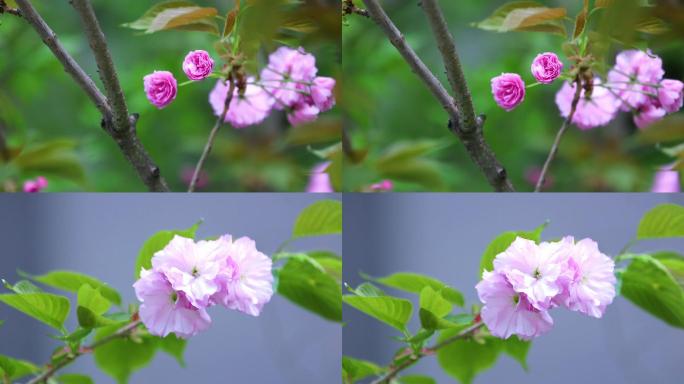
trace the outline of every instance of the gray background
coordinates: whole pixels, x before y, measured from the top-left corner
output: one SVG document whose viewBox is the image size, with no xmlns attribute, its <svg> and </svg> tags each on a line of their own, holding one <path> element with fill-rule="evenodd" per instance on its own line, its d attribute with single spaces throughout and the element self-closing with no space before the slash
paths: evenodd
<svg viewBox="0 0 684 384">
<path fill-rule="evenodd" d="M 135 302 L 133 283 L 135 259 L 139 248 L 147 238 L 158 230 L 187 228 L 201 218 L 205 220 L 198 232 L 199 238 L 227 233 L 252 236 L 261 251 L 270 255 L 288 236 L 299 211 L 314 201 L 326 196 L 310 194 L 205 194 L 198 195 L 126 194 L 25 195 L 0 195 L 0 276 L 11 281 L 17 281 L 16 268 L 38 275 L 54 269 L 67 269 L 94 275 L 120 291 L 126 303 Z M 341 343 L 341 326 L 323 319 L 275 295 L 260 317 L 256 318 L 219 307 L 209 309 L 213 322 L 211 329 L 190 339 L 185 353 L 187 368 L 182 368 L 168 355 L 160 352 L 149 366 L 133 374 L 130 383 L 309 383 L 314 384 L 339 382 L 340 373 Z M 48 337 L 54 330 L 4 305 L 0 305 L 0 318 L 7 321 L 0 329 L 0 353 L 41 363 L 45 362 L 58 343 Z M 328 249 L 341 254 L 341 235 L 296 241 L 290 248 L 295 250 Z M 97 383 L 114 383 L 112 379 L 97 370 L 91 356 L 85 356 L 63 371 L 90 374 Z M 72 312 L 68 320 L 71 327 L 76 323 Z"/>
<path fill-rule="evenodd" d="M 658 203 L 670 201 L 684 204 L 684 195 L 623 194 L 408 194 L 362 195 L 344 194 L 344 280 L 354 287 L 362 281 L 357 273 L 362 271 L 373 276 L 384 276 L 395 272 L 408 271 L 434 276 L 462 291 L 470 304 L 477 300 L 474 286 L 478 281 L 480 256 L 490 241 L 503 231 L 533 229 L 549 218 L 551 222 L 541 238 L 546 239 L 567 235 L 595 238 L 604 254 L 615 255 L 633 236 L 642 214 Z M 535 340 L 528 356 L 529 373 L 525 373 L 518 363 L 503 355 L 494 368 L 478 376 L 475 383 L 682 383 L 682 365 L 684 361 L 684 330 L 674 328 L 642 311 L 620 296 L 609 306 L 603 319 L 599 320 L 561 309 L 552 310 L 555 325 L 551 332 Z M 344 310 L 343 353 L 386 365 L 400 344 L 390 338 L 399 335 L 397 331 L 345 305 Z M 406 372 L 427 374 L 436 378 L 439 384 L 456 382 L 442 371 L 435 358 L 426 358 Z M 641 251 L 661 249 L 684 251 L 684 240 L 670 240 L 638 244 L 632 249 Z M 418 330 L 419 323 L 415 318 L 409 329 Z M 392 293 L 407 297 L 413 297 L 387 289 Z"/>
</svg>

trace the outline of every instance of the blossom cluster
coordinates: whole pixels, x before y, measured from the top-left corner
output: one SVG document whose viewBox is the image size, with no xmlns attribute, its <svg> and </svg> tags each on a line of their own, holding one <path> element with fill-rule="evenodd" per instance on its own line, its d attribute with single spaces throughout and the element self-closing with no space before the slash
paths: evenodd
<svg viewBox="0 0 684 384">
<path fill-rule="evenodd" d="M 270 300 L 273 293 L 272 263 L 270 258 L 258 251 L 254 241 L 246 236 L 234 240 L 230 235 L 225 235 L 215 240 L 197 241 L 176 235 L 164 248 L 153 255 L 151 269 L 141 271 L 140 278 L 133 286 L 140 303 L 139 316 L 151 334 L 164 337 L 171 333 L 182 338 L 187 338 L 207 329 L 212 322 L 207 310 L 210 306 L 219 305 L 258 317 L 264 305 Z"/>
<path fill-rule="evenodd" d="M 491 82 L 492 93 L 497 104 L 506 111 L 510 111 L 524 101 L 526 86 L 520 75 L 515 73 L 502 73 L 501 75 L 493 78 Z M 545 52 L 536 56 L 531 65 L 531 72 L 539 84 L 550 84 L 562 74 L 563 64 L 559 59 L 557 55 L 551 52 Z"/>
<path fill-rule="evenodd" d="M 548 312 L 552 309 L 560 306 L 600 319 L 616 294 L 615 287 L 614 262 L 599 250 L 597 243 L 588 238 L 575 242 L 574 238 L 568 236 L 559 241 L 538 243 L 518 236 L 507 249 L 494 258 L 494 271 L 484 271 L 482 279 L 476 286 L 479 298 L 484 304 L 480 314 L 483 321 L 494 336 L 505 338 L 515 335 L 522 339 L 528 340 L 547 332 L 553 327 L 553 320 Z"/>
<path fill-rule="evenodd" d="M 48 186 L 48 180 L 43 176 L 38 176 L 36 179 L 26 180 L 23 185 L 23 191 L 27 193 L 36 193 L 40 192 Z"/>
<path fill-rule="evenodd" d="M 237 129 L 261 123 L 274 110 L 286 110 L 288 121 L 294 126 L 314 121 L 320 113 L 330 110 L 335 104 L 334 89 L 336 82 L 332 77 L 317 76 L 318 70 L 315 57 L 301 48 L 280 47 L 270 55 L 268 64 L 261 72 L 259 76 L 247 76 L 245 81 L 236 81 L 239 86 L 235 87 L 225 115 L 225 121 Z M 159 109 L 166 107 L 175 99 L 178 91 L 178 83 L 170 71 L 155 71 L 144 77 L 144 87 L 148 100 Z M 190 81 L 199 81 L 212 76 L 215 62 L 206 51 L 197 50 L 189 52 L 183 62 L 182 69 Z M 230 87 L 225 78 L 220 78 L 209 95 L 209 102 L 217 118 L 223 115 Z"/>
<path fill-rule="evenodd" d="M 642 129 L 663 118 L 666 114 L 678 111 L 682 106 L 684 85 L 681 81 L 673 79 L 665 79 L 661 58 L 652 53 L 638 50 L 627 50 L 619 53 L 616 58 L 616 63 L 609 72 L 605 82 L 598 77 L 594 77 L 591 95 L 586 93 L 586 87 L 581 91 L 580 99 L 573 117 L 572 122 L 580 128 L 586 130 L 607 124 L 615 118 L 620 111 L 632 112 L 635 125 Z M 572 100 L 575 92 L 575 85 L 566 82 L 556 95 L 556 101 L 562 116 L 567 118 L 570 112 Z"/>
</svg>

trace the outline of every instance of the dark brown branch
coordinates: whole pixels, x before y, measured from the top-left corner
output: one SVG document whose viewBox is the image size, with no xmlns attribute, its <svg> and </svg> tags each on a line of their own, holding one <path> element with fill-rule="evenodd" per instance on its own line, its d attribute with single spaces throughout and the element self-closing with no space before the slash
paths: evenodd
<svg viewBox="0 0 684 384">
<path fill-rule="evenodd" d="M 497 191 L 515 191 L 504 168 L 495 157 L 494 153 L 485 141 L 482 129 L 484 117 L 474 118 L 474 126 L 467 128 L 462 127 L 461 121 L 470 121 L 463 118 L 454 100 L 434 75 L 406 42 L 404 37 L 384 11 L 378 0 L 363 0 L 371 19 L 377 24 L 414 72 L 425 84 L 442 106 L 449 116 L 450 120 L 450 127 L 457 137 L 462 141 L 471 160 L 476 164 L 487 179 L 490 185 Z M 462 95 L 458 97 L 470 99 Z"/>
<path fill-rule="evenodd" d="M 540 192 L 544 185 L 550 166 L 558 151 L 562 137 L 569 126 L 575 113 L 580 97 L 582 88 L 580 79 L 578 76 L 575 80 L 576 90 L 571 105 L 571 110 L 567 117 L 563 122 L 556 136 L 546 160 L 544 164 L 535 188 L 534 192 Z"/>
<path fill-rule="evenodd" d="M 356 14 L 365 17 L 369 17 L 369 13 L 365 10 L 354 5 L 353 0 L 344 0 L 342 6 L 342 13 L 343 15 L 347 15 Z"/>
<path fill-rule="evenodd" d="M 11 8 L 7 5 L 5 0 L 0 0 L 0 14 L 6 13 L 19 17 L 23 17 L 22 13 L 19 9 Z"/>
</svg>

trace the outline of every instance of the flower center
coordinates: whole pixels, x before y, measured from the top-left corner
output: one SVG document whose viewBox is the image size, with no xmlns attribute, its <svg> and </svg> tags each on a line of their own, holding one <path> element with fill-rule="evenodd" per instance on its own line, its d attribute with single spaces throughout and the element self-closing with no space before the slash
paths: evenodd
<svg viewBox="0 0 684 384">
<path fill-rule="evenodd" d="M 515 294 L 513 297 L 513 301 L 517 306 L 518 302 L 519 304 L 520 298 L 519 294 Z"/>
<path fill-rule="evenodd" d="M 541 273 L 537 267 L 534 271 L 533 276 L 536 280 L 537 279 L 541 278 Z"/>
<path fill-rule="evenodd" d="M 193 277 L 195 277 L 199 276 L 199 272 L 197 268 L 198 267 L 193 267 L 192 271 L 191 273 Z"/>
<path fill-rule="evenodd" d="M 178 298 L 178 296 L 176 292 L 174 290 L 171 294 L 170 298 L 171 298 L 172 303 L 174 303 L 175 304 Z"/>
</svg>

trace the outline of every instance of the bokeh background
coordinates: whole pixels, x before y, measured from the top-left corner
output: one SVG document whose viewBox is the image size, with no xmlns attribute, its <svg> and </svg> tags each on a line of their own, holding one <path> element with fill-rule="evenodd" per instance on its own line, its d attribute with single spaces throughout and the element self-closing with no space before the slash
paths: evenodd
<svg viewBox="0 0 684 384">
<path fill-rule="evenodd" d="M 48 155 L 44 150 L 21 164 L 0 162 L 0 190 L 21 188 L 22 181 L 42 174 L 49 178 L 48 191 L 145 191 L 144 187 L 113 141 L 100 127 L 99 113 L 25 21 L 10 15 L 0 15 L 0 51 L 4 52 L 0 65 L 0 133 L 5 136 L 11 154 L 18 150 L 49 147 Z M 208 102 L 208 95 L 216 81 L 212 79 L 181 87 L 175 101 L 161 112 L 147 101 L 143 89 L 143 76 L 155 70 L 170 70 L 180 82 L 187 80 L 180 66 L 187 52 L 198 49 L 206 50 L 218 61 L 213 35 L 199 32 L 167 31 L 146 35 L 121 25 L 138 19 L 151 6 L 162 1 L 121 0 L 117 1 L 95 1 L 93 5 L 107 39 L 131 113 L 139 113 L 138 135 L 173 190 L 184 190 L 216 118 Z M 295 129 L 290 127 L 283 113 L 274 113 L 263 124 L 239 130 L 226 126 L 221 130 L 206 165 L 206 185 L 198 190 L 211 191 L 300 191 L 304 189 L 311 167 L 320 161 L 308 148 L 319 149 L 339 141 L 341 122 L 337 109 L 321 114 L 318 122 Z M 319 74 L 339 78 L 341 61 L 339 0 L 308 0 L 303 2 L 298 13 L 305 33 L 290 34 L 287 44 L 303 47 L 316 56 Z M 81 20 L 68 2 L 37 2 L 33 3 L 66 48 L 99 85 L 95 63 L 82 31 Z M 217 8 L 222 16 L 233 8 L 235 0 L 194 0 L 197 5 Z M 283 42 L 264 40 L 256 60 L 261 64 L 267 62 L 267 55 Z M 271 30 L 267 26 L 273 15 L 264 14 L 263 31 Z"/>
<path fill-rule="evenodd" d="M 198 238 L 230 233 L 237 236 L 251 236 L 260 251 L 271 255 L 288 236 L 299 211 L 320 198 L 341 198 L 335 195 L 267 194 L 195 195 L 191 198 L 179 195 L 105 194 L 48 194 L 39 196 L 5 195 L 0 201 L 0 241 L 2 248 L 0 259 L 0 276 L 11 282 L 18 281 L 17 268 L 34 275 L 57 269 L 67 269 L 92 275 L 111 285 L 121 293 L 124 305 L 137 302 L 133 289 L 135 262 L 139 249 L 148 237 L 160 230 L 186 228 L 203 218 L 204 222 L 197 231 Z M 151 364 L 132 375 L 130 383 L 212 383 L 228 381 L 238 383 L 331 383 L 339 381 L 342 337 L 340 324 L 327 321 L 275 294 L 258 318 L 217 307 L 209 309 L 213 322 L 208 330 L 190 339 L 185 352 L 186 368 L 179 367 L 175 359 L 159 351 Z M 47 336 L 55 333 L 53 329 L 5 305 L 0 305 L 0 319 L 7 321 L 0 328 L 0 353 L 40 364 L 46 362 L 59 343 Z M 298 240 L 289 247 L 294 250 L 326 249 L 342 254 L 341 235 Z M 84 356 L 62 371 L 91 375 L 96 383 L 115 383 L 113 379 L 98 370 L 91 356 Z M 70 330 L 76 326 L 75 313 L 70 313 L 67 325 Z"/>
<path fill-rule="evenodd" d="M 492 191 L 484 177 L 472 163 L 460 143 L 447 129 L 447 115 L 373 21 L 354 15 L 347 17 L 343 27 L 344 93 L 343 108 L 350 118 L 345 123 L 357 159 L 366 155 L 362 162 L 345 162 L 344 190 L 359 190 L 381 178 L 395 179 L 395 191 Z M 570 62 L 562 53 L 563 37 L 531 32 L 496 33 L 475 28 L 470 24 L 483 20 L 507 0 L 441 0 L 440 4 L 457 46 L 477 112 L 488 116 L 484 128 L 485 136 L 519 191 L 530 191 L 562 121 L 553 98 L 561 86 L 560 82 L 528 89 L 524 102 L 513 111 L 506 112 L 495 104 L 491 94 L 490 79 L 504 72 L 518 72 L 528 84 L 533 81 L 529 65 L 539 52 L 556 51 L 568 68 Z M 550 189 L 556 191 L 648 191 L 657 168 L 675 161 L 656 148 L 656 143 L 663 142 L 663 148 L 679 144 L 684 137 L 684 115 L 681 111 L 663 122 L 658 130 L 655 126 L 639 133 L 628 113 L 622 113 L 608 126 L 586 131 L 571 127 L 563 138 L 559 154 L 552 166 Z M 403 33 L 408 43 L 449 90 L 442 61 L 424 14 L 416 1 L 386 0 L 381 2 L 389 16 Z M 671 22 L 671 32 L 653 36 L 645 36 L 649 42 L 632 42 L 640 47 L 649 47 L 662 58 L 667 78 L 680 79 L 684 78 L 684 6 L 681 1 L 654 0 L 649 3 L 667 6 L 653 9 L 655 13 Z M 539 0 L 544 6 L 568 8 L 567 28 L 572 32 L 575 16 L 582 7 L 582 1 L 562 0 Z M 609 20 L 615 24 L 609 29 L 615 33 L 627 32 L 634 28 L 629 18 Z M 608 63 L 612 66 L 616 52 L 627 48 L 614 45 L 608 55 Z M 398 150 L 415 160 L 396 159 Z M 619 1 L 620 6 L 636 1 Z M 663 130 L 671 136 L 662 137 Z"/>
<path fill-rule="evenodd" d="M 474 287 L 479 280 L 480 257 L 491 240 L 504 231 L 534 229 L 546 220 L 551 220 L 541 239 L 547 240 L 567 235 L 593 238 L 605 254 L 614 255 L 634 236 L 641 216 L 659 203 L 672 202 L 684 204 L 684 196 L 647 194 L 558 194 L 554 195 L 508 194 L 504 195 L 474 194 L 392 194 L 383 196 L 346 194 L 344 200 L 344 281 L 354 287 L 362 282 L 359 272 L 379 277 L 398 272 L 413 272 L 435 277 L 461 291 L 465 296 L 467 305 L 479 302 Z M 565 310 L 552 310 L 555 326 L 550 332 L 534 340 L 528 355 L 529 372 L 525 372 L 513 358 L 502 355 L 493 368 L 476 377 L 474 383 L 630 383 L 675 383 L 681 381 L 681 366 L 683 358 L 684 331 L 670 326 L 619 296 L 608 308 L 603 318 L 599 320 Z M 386 365 L 400 344 L 391 338 L 401 333 L 345 304 L 342 315 L 346 325 L 343 332 L 343 354 Z M 432 376 L 441 384 L 457 382 L 439 368 L 436 358 L 426 358 L 405 372 Z M 636 252 L 663 250 L 684 251 L 684 239 L 641 242 L 632 249 Z M 417 305 L 416 296 L 389 289 L 391 294 L 411 299 Z M 408 327 L 414 331 L 420 327 L 415 317 Z"/>
</svg>

